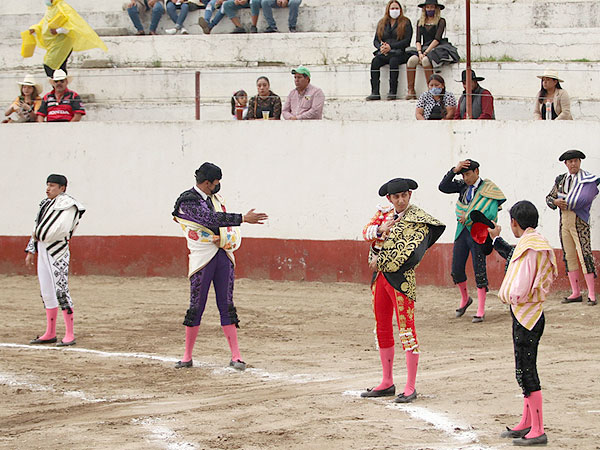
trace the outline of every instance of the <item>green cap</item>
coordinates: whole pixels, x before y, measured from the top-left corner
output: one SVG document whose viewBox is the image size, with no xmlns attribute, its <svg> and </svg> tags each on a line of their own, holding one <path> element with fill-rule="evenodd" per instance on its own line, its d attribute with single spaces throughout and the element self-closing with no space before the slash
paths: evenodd
<svg viewBox="0 0 600 450">
<path fill-rule="evenodd" d="M 294 68 L 291 72 L 292 74 L 296 74 L 296 73 L 304 75 L 310 78 L 311 76 L 310 72 L 306 67 L 299 65 L 295 70 Z"/>
</svg>

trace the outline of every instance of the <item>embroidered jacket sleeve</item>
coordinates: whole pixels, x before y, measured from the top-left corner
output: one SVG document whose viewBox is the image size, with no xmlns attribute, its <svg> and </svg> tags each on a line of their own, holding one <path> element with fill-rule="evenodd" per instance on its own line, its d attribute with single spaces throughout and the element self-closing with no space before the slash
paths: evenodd
<svg viewBox="0 0 600 450">
<path fill-rule="evenodd" d="M 454 193 L 461 193 L 461 192 L 465 185 L 464 181 L 454 180 L 454 178 L 456 175 L 452 169 L 446 173 L 439 185 L 439 189 L 441 192 L 449 194 Z"/>
<path fill-rule="evenodd" d="M 388 238 L 384 242 L 383 246 L 378 258 L 377 265 L 378 270 L 382 272 L 395 272 L 408 270 L 415 267 L 421 260 L 429 246 L 429 241 L 427 237 L 429 233 L 429 227 L 423 223 L 409 223 L 401 221 L 393 227 Z"/>
<path fill-rule="evenodd" d="M 533 250 L 527 250 L 519 259 L 519 265 L 514 277 L 510 286 L 509 299 L 509 303 L 513 305 L 527 302 L 533 289 L 533 285 L 537 274 L 537 252 Z"/>
<path fill-rule="evenodd" d="M 546 205 L 552 209 L 557 209 L 557 207 L 554 203 L 554 202 L 558 197 L 558 193 L 559 185 L 563 178 L 564 178 L 565 174 L 563 174 L 556 177 L 555 182 L 550 192 L 546 197 Z"/>
<path fill-rule="evenodd" d="M 383 223 L 384 219 L 384 214 L 380 212 L 382 211 L 378 211 L 365 226 L 363 229 L 363 236 L 364 240 L 372 242 L 376 240 L 379 236 L 378 235 L 378 227 Z"/>
<path fill-rule="evenodd" d="M 242 214 L 221 212 L 212 211 L 205 202 L 186 201 L 182 203 L 180 206 L 181 213 L 186 217 L 195 222 L 208 228 L 215 228 L 241 225 L 242 221 Z"/>
</svg>

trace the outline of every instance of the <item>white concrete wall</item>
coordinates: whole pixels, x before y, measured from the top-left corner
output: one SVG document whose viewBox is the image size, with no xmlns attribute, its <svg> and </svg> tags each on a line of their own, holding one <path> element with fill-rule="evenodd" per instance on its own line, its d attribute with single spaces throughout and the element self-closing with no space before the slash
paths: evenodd
<svg viewBox="0 0 600 450">
<path fill-rule="evenodd" d="M 598 149 L 600 126 L 597 122 L 442 122 L 235 122 L 27 124 L 0 127 L 0 139 L 9 144 L 2 148 L 2 183 L 0 235 L 25 235 L 30 232 L 39 200 L 44 196 L 45 178 L 52 172 L 65 173 L 71 182 L 68 191 L 89 207 L 77 234 L 90 235 L 178 235 L 179 229 L 171 220 L 172 206 L 179 193 L 192 186 L 194 170 L 207 159 L 221 166 L 224 173 L 222 192 L 231 210 L 245 212 L 249 207 L 268 212 L 271 217 L 266 227 L 243 225 L 246 236 L 327 240 L 359 239 L 362 228 L 381 200 L 376 193 L 382 183 L 396 176 L 413 177 L 420 185 L 412 200 L 449 225 L 441 242 L 453 241 L 455 195 L 443 195 L 437 188 L 440 178 L 460 159 L 470 157 L 481 162 L 481 177 L 493 179 L 506 193 L 508 206 L 523 198 L 533 201 L 541 212 L 541 229 L 558 248 L 558 213 L 547 208 L 544 199 L 556 176 L 566 168 L 556 158 L 568 148 L 581 148 L 588 156 L 583 165 L 589 171 L 600 174 L 600 156 Z M 592 214 L 594 250 L 600 249 L 600 201 L 596 201 Z M 508 215 L 505 211 L 499 222 L 508 229 Z"/>
</svg>

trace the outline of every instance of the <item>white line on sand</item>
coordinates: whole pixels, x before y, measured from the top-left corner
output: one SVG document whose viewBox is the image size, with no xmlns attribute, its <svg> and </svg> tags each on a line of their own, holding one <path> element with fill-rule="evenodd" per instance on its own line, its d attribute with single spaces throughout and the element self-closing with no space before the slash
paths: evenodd
<svg viewBox="0 0 600 450">
<path fill-rule="evenodd" d="M 214 373 L 218 374 L 225 373 L 237 373 L 241 374 L 246 373 L 271 381 L 285 381 L 299 384 L 313 382 L 324 382 L 338 379 L 338 378 L 321 374 L 296 374 L 274 373 L 258 368 L 249 368 L 244 372 L 239 372 L 232 368 L 220 366 L 222 365 L 194 360 L 194 367 L 198 367 L 208 369 L 212 369 Z M 177 358 L 141 353 L 117 352 L 109 352 L 83 348 L 79 347 L 58 347 L 31 345 L 8 343 L 0 343 L 0 347 L 35 350 L 62 351 L 90 354 L 102 357 L 111 358 L 131 358 L 146 359 L 164 362 L 178 362 Z"/>
<path fill-rule="evenodd" d="M 179 442 L 177 434 L 163 423 L 164 421 L 160 419 L 151 417 L 144 417 L 146 418 L 132 419 L 132 423 L 134 424 L 143 426 L 146 430 L 150 432 L 150 435 L 147 440 L 152 443 L 164 444 L 168 450 L 192 450 L 197 448 L 197 446 L 191 443 L 185 442 Z"/>
<path fill-rule="evenodd" d="M 461 424 L 455 423 L 449 418 L 443 414 L 431 410 L 423 407 L 405 404 L 401 404 L 389 403 L 389 399 L 370 399 L 386 404 L 386 408 L 400 410 L 409 414 L 412 418 L 426 422 L 436 429 L 441 431 L 453 439 L 462 444 L 472 444 L 473 446 L 465 447 L 461 445 L 461 449 L 469 448 L 476 449 L 489 449 L 489 447 L 484 447 L 478 444 L 478 436 L 470 427 Z M 361 391 L 344 391 L 342 395 L 360 398 Z"/>
</svg>

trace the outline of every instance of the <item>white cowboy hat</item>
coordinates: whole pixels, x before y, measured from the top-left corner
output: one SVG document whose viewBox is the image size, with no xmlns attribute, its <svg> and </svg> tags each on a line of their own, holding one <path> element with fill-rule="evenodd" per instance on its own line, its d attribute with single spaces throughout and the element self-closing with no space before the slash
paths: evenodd
<svg viewBox="0 0 600 450">
<path fill-rule="evenodd" d="M 542 75 L 539 75 L 536 77 L 540 79 L 545 78 L 551 78 L 556 80 L 560 82 L 564 82 L 564 80 L 560 79 L 558 76 L 558 75 L 557 71 L 548 69 L 546 69 Z"/>
<path fill-rule="evenodd" d="M 39 95 L 40 94 L 41 94 L 43 89 L 41 85 L 37 83 L 35 79 L 31 74 L 27 74 L 22 81 L 16 83 L 20 85 L 21 86 L 31 86 L 35 87 Z"/>
<path fill-rule="evenodd" d="M 54 71 L 52 79 L 53 81 L 57 81 L 66 80 L 69 82 L 71 81 L 71 77 L 66 74 L 62 69 L 58 69 Z"/>
</svg>

